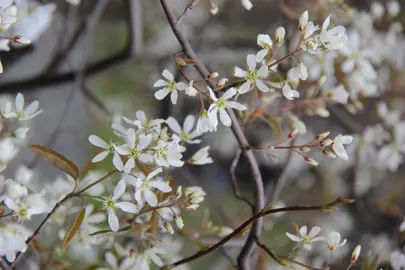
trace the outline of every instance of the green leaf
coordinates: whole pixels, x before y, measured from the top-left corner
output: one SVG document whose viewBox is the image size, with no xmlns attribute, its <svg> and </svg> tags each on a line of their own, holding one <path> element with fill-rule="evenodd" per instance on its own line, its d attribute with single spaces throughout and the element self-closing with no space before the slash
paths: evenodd
<svg viewBox="0 0 405 270">
<path fill-rule="evenodd" d="M 71 161 L 62 155 L 55 151 L 44 146 L 31 144 L 32 145 L 28 145 L 30 149 L 43 159 L 47 161 L 59 169 L 73 177 L 76 181 L 79 175 L 79 171 L 76 165 Z"/>
<path fill-rule="evenodd" d="M 63 249 L 65 250 L 68 245 L 78 231 L 84 219 L 86 211 L 86 210 L 83 206 L 77 215 L 75 220 L 70 228 L 68 232 L 65 236 L 63 240 Z"/>
</svg>

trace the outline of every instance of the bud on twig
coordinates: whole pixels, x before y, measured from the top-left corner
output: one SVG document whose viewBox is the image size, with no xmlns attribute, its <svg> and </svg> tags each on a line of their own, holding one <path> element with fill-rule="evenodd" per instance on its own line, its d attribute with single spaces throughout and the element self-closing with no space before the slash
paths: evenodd
<svg viewBox="0 0 405 270">
<path fill-rule="evenodd" d="M 324 147 L 331 145 L 333 142 L 333 140 L 332 140 L 328 138 L 329 139 L 326 139 L 320 142 L 320 144 L 323 148 Z"/>
<path fill-rule="evenodd" d="M 313 157 L 307 156 L 304 158 L 307 163 L 313 166 L 317 166 L 320 164 L 312 158 Z"/>
<path fill-rule="evenodd" d="M 324 132 L 320 134 L 316 135 L 315 139 L 319 141 L 321 141 L 325 138 L 331 133 L 327 131 L 328 132 Z"/>
<path fill-rule="evenodd" d="M 216 87 L 216 89 L 220 89 L 224 87 L 224 86 L 228 81 L 228 79 L 226 78 L 221 78 L 217 84 Z"/>
<path fill-rule="evenodd" d="M 275 32 L 275 40 L 278 46 L 280 46 L 284 43 L 285 33 L 285 28 L 283 27 L 278 27 Z"/>
<path fill-rule="evenodd" d="M 361 245 L 357 245 L 355 249 L 353 250 L 351 258 L 351 262 L 353 263 L 357 261 L 359 257 L 361 250 Z"/>
<path fill-rule="evenodd" d="M 168 234 L 172 234 L 173 236 L 174 232 L 173 228 L 169 222 L 165 221 L 163 225 L 164 225 L 164 228 L 170 233 Z"/>
<path fill-rule="evenodd" d="M 310 152 L 310 148 L 305 146 L 301 146 L 303 147 L 300 147 L 300 150 L 305 153 Z"/>
<path fill-rule="evenodd" d="M 214 73 L 210 73 L 208 76 L 208 79 L 212 80 L 213 79 L 217 78 L 219 75 L 219 73 L 217 72 L 212 72 Z"/>
<path fill-rule="evenodd" d="M 332 158 L 336 158 L 337 157 L 334 153 L 330 151 L 325 149 L 326 150 L 322 150 L 322 153 L 326 156 Z"/>
</svg>

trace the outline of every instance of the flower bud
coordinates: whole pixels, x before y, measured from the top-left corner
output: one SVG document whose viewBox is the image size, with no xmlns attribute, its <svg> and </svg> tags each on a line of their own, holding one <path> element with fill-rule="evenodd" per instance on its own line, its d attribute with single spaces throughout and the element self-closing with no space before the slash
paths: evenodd
<svg viewBox="0 0 405 270">
<path fill-rule="evenodd" d="M 326 118 L 329 117 L 330 113 L 329 112 L 326 108 L 322 107 L 317 107 L 319 108 L 314 109 L 314 113 L 319 116 L 322 117 Z"/>
<path fill-rule="evenodd" d="M 307 156 L 305 157 L 305 161 L 309 164 L 313 166 L 317 166 L 320 164 L 312 158 L 313 157 Z"/>
<path fill-rule="evenodd" d="M 228 79 L 226 78 L 221 78 L 217 84 L 216 87 L 216 89 L 220 89 L 224 87 L 224 86 L 228 81 Z"/>
<path fill-rule="evenodd" d="M 291 138 L 291 140 L 295 138 L 297 133 L 298 133 L 298 129 L 294 129 L 288 136 L 290 140 Z"/>
<path fill-rule="evenodd" d="M 220 237 L 224 237 L 230 234 L 234 231 L 232 228 L 224 226 L 223 228 L 222 226 L 218 232 L 218 236 Z"/>
<path fill-rule="evenodd" d="M 178 186 L 178 187 L 175 193 L 174 194 L 177 199 L 179 199 L 182 195 L 182 186 Z"/>
<path fill-rule="evenodd" d="M 361 245 L 357 245 L 355 249 L 353 250 L 351 258 L 351 262 L 353 263 L 357 261 L 361 251 Z"/>
<path fill-rule="evenodd" d="M 305 146 L 301 146 L 300 149 L 302 152 L 306 153 L 310 151 L 310 148 L 309 148 Z"/>
<path fill-rule="evenodd" d="M 181 217 L 181 216 L 176 215 L 174 218 L 176 225 L 179 229 L 182 229 L 184 227 L 184 223 Z"/>
<path fill-rule="evenodd" d="M 13 39 L 13 40 L 15 43 L 26 44 L 26 45 L 31 44 L 32 41 L 30 39 L 24 38 L 18 35 L 16 35 Z"/>
<path fill-rule="evenodd" d="M 285 28 L 283 27 L 278 27 L 275 32 L 275 39 L 278 46 L 279 46 L 284 43 L 285 33 Z"/>
<path fill-rule="evenodd" d="M 331 145 L 333 142 L 333 140 L 332 140 L 328 138 L 329 139 L 326 139 L 320 142 L 320 144 L 323 148 L 324 147 Z"/>
<path fill-rule="evenodd" d="M 213 72 L 208 75 L 208 79 L 212 80 L 213 79 L 217 78 L 219 75 L 219 73 L 217 72 Z"/>
<path fill-rule="evenodd" d="M 336 158 L 337 157 L 334 153 L 330 151 L 325 149 L 325 150 L 322 151 L 323 154 L 328 157 L 332 158 Z"/>
<path fill-rule="evenodd" d="M 174 232 L 173 228 L 169 222 L 165 221 L 163 225 L 164 225 L 164 228 L 170 233 L 168 234 L 172 234 L 173 236 Z"/>
<path fill-rule="evenodd" d="M 327 75 L 325 74 L 323 74 L 319 79 L 317 83 L 320 87 L 324 85 L 327 79 Z"/>
<path fill-rule="evenodd" d="M 325 138 L 331 133 L 327 131 L 328 132 L 324 132 L 320 134 L 316 135 L 315 139 L 319 141 L 321 141 Z"/>
<path fill-rule="evenodd" d="M 299 23 L 298 28 L 300 31 L 303 31 L 305 28 L 308 22 L 309 17 L 308 12 L 309 11 L 306 11 L 302 13 L 299 19 Z"/>
<path fill-rule="evenodd" d="M 219 9 L 218 5 L 214 3 L 213 2 L 212 0 L 211 3 L 210 11 L 212 15 L 216 15 L 218 13 Z"/>
</svg>

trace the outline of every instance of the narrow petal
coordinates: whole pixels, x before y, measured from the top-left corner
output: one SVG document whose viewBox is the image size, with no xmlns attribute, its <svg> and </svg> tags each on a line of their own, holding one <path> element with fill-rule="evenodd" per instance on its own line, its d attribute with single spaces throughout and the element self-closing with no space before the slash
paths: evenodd
<svg viewBox="0 0 405 270">
<path fill-rule="evenodd" d="M 174 77 L 172 73 L 166 69 L 162 72 L 163 77 L 170 81 L 174 81 Z"/>
<path fill-rule="evenodd" d="M 234 75 L 235 77 L 244 78 L 248 75 L 248 72 L 236 66 L 235 65 L 234 71 Z"/>
<path fill-rule="evenodd" d="M 168 85 L 168 82 L 161 79 L 160 79 L 154 83 L 153 87 L 163 87 Z"/>
<path fill-rule="evenodd" d="M 257 73 L 259 77 L 263 78 L 267 78 L 269 74 L 269 71 L 267 66 L 265 65 L 263 65 L 258 71 L 258 73 Z"/>
<path fill-rule="evenodd" d="M 92 159 L 92 163 L 96 163 L 101 161 L 105 159 L 108 155 L 109 153 L 108 151 L 104 151 L 98 154 Z"/>
<path fill-rule="evenodd" d="M 39 102 L 37 101 L 35 101 L 31 103 L 24 111 L 24 112 L 26 115 L 30 115 L 37 111 L 37 110 L 39 106 Z"/>
<path fill-rule="evenodd" d="M 192 115 L 188 115 L 185 120 L 183 126 L 183 131 L 187 133 L 189 133 L 192 129 L 194 125 L 195 121 L 195 117 Z"/>
<path fill-rule="evenodd" d="M 321 230 L 321 228 L 316 226 L 317 227 L 313 227 L 309 233 L 309 237 L 312 238 L 313 238 L 317 235 L 318 235 Z"/>
<path fill-rule="evenodd" d="M 15 99 L 15 105 L 17 113 L 19 111 L 23 111 L 24 103 L 24 98 L 22 94 L 20 93 L 18 93 Z"/>
<path fill-rule="evenodd" d="M 250 81 L 246 81 L 246 82 L 242 84 L 239 88 L 239 90 L 238 90 L 240 94 L 243 94 L 249 91 L 251 87 L 251 83 Z"/>
<path fill-rule="evenodd" d="M 113 159 L 113 164 L 117 170 L 121 171 L 125 168 L 124 167 L 123 163 L 120 157 L 117 153 L 115 153 Z"/>
<path fill-rule="evenodd" d="M 162 168 L 158 168 L 156 169 L 150 173 L 148 175 L 146 179 L 147 180 L 153 179 L 154 177 L 163 171 Z"/>
<path fill-rule="evenodd" d="M 153 181 L 155 182 L 151 182 L 151 186 L 161 191 L 162 192 L 166 193 L 172 191 L 172 189 L 166 182 L 162 181 Z"/>
<path fill-rule="evenodd" d="M 121 179 L 118 183 L 114 190 L 114 192 L 112 198 L 113 200 L 117 200 L 118 199 L 124 194 L 126 186 L 125 180 L 123 179 Z"/>
<path fill-rule="evenodd" d="M 166 123 L 172 131 L 178 134 L 179 134 L 183 131 L 182 130 L 179 124 L 176 119 L 170 116 L 166 121 Z"/>
<path fill-rule="evenodd" d="M 164 89 L 161 89 L 156 92 L 155 93 L 154 95 L 156 99 L 161 100 L 165 98 L 170 92 L 171 91 L 167 88 L 162 88 Z"/>
<path fill-rule="evenodd" d="M 225 126 L 230 127 L 232 123 L 230 116 L 228 114 L 225 109 L 221 109 L 220 112 L 220 117 L 221 121 Z"/>
<path fill-rule="evenodd" d="M 307 226 L 302 226 L 299 231 L 300 231 L 300 235 L 302 236 L 306 236 L 308 232 L 308 230 Z"/>
<path fill-rule="evenodd" d="M 293 234 L 287 232 L 286 235 L 291 240 L 295 242 L 301 242 L 301 238 L 300 238 L 297 236 Z"/>
<path fill-rule="evenodd" d="M 143 190 L 144 194 L 144 197 L 146 201 L 150 206 L 155 207 L 157 206 L 157 201 L 158 203 L 156 195 L 150 190 L 149 189 L 145 189 Z"/>
<path fill-rule="evenodd" d="M 108 149 L 108 144 L 100 138 L 98 136 L 94 135 L 90 135 L 89 138 L 89 142 L 94 145 L 101 148 L 106 149 Z"/>
<path fill-rule="evenodd" d="M 263 60 L 268 53 L 269 49 L 263 49 L 259 51 L 256 55 L 256 61 L 260 63 L 262 60 L 263 62 Z M 238 75 L 237 77 L 239 77 Z"/>
<path fill-rule="evenodd" d="M 178 82 L 177 84 L 176 82 L 176 88 L 181 91 L 185 90 L 188 86 L 186 83 L 182 82 Z"/>
<path fill-rule="evenodd" d="M 110 210 L 109 212 L 108 210 L 108 222 L 110 227 L 112 231 L 118 231 L 119 227 L 119 224 L 118 219 L 114 211 Z"/>
<path fill-rule="evenodd" d="M 208 90 L 211 98 L 214 102 L 218 100 L 212 89 L 209 87 L 207 87 Z"/>
<path fill-rule="evenodd" d="M 228 89 L 224 94 L 222 97 L 222 98 L 227 100 L 228 99 L 232 98 L 237 92 L 238 90 L 236 88 L 232 87 L 233 88 Z"/>
<path fill-rule="evenodd" d="M 134 158 L 129 158 L 126 163 L 125 162 L 124 169 L 123 167 L 125 173 L 130 173 L 133 168 L 135 167 L 135 163 Z"/>
<path fill-rule="evenodd" d="M 240 111 L 246 110 L 247 108 L 243 105 L 237 102 L 232 101 L 228 101 L 227 104 L 227 106 Z"/>
<path fill-rule="evenodd" d="M 247 57 L 247 64 L 250 71 L 251 69 L 251 71 L 256 69 L 257 62 L 256 61 L 256 56 L 252 54 L 248 54 Z"/>
<path fill-rule="evenodd" d="M 122 202 L 115 204 L 115 206 L 125 212 L 130 213 L 135 213 L 137 212 L 137 208 L 136 205 L 129 202 Z"/>
<path fill-rule="evenodd" d="M 263 92 L 269 92 L 269 90 L 268 86 L 263 83 L 262 81 L 258 80 L 255 81 L 255 82 L 258 89 Z"/>
<path fill-rule="evenodd" d="M 177 102 L 178 97 L 178 93 L 177 90 L 173 90 L 171 94 L 171 100 L 172 104 L 176 104 Z"/>
</svg>

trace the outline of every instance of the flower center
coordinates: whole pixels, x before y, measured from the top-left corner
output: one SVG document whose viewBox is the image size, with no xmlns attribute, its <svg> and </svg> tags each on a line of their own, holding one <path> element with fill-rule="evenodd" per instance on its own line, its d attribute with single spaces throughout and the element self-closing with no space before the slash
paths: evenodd
<svg viewBox="0 0 405 270">
<path fill-rule="evenodd" d="M 129 151 L 131 156 L 135 158 L 140 154 L 140 150 L 136 148 L 132 148 L 134 149 L 130 149 L 130 151 Z"/>
<path fill-rule="evenodd" d="M 174 90 L 176 87 L 176 82 L 174 81 L 169 81 L 167 87 L 172 90 Z"/>
<path fill-rule="evenodd" d="M 306 244 L 311 244 L 312 240 L 312 238 L 308 236 L 305 236 L 301 238 L 303 243 Z"/>
<path fill-rule="evenodd" d="M 252 70 L 254 71 L 249 71 L 247 76 L 246 78 L 247 80 L 254 81 L 258 79 L 258 75 L 256 70 Z"/>
<path fill-rule="evenodd" d="M 104 202 L 104 208 L 109 209 L 110 209 L 110 210 L 115 208 L 115 201 L 110 198 L 108 199 Z"/>
<path fill-rule="evenodd" d="M 21 111 L 17 112 L 17 118 L 21 118 L 24 117 L 24 111 Z"/>
<path fill-rule="evenodd" d="M 181 132 L 181 134 L 180 135 L 182 140 L 187 140 L 189 138 L 189 134 L 186 132 Z"/>
<path fill-rule="evenodd" d="M 167 156 L 166 153 L 165 153 L 167 149 L 164 147 L 162 147 L 156 150 L 156 154 L 166 160 L 167 160 Z"/>
<path fill-rule="evenodd" d="M 28 213 L 26 208 L 21 208 L 17 211 L 17 215 L 20 220 L 26 218 Z"/>
<path fill-rule="evenodd" d="M 220 109 L 225 108 L 226 104 L 226 101 L 220 98 L 220 100 L 219 98 L 216 102 L 216 104 L 219 110 Z"/>
</svg>

